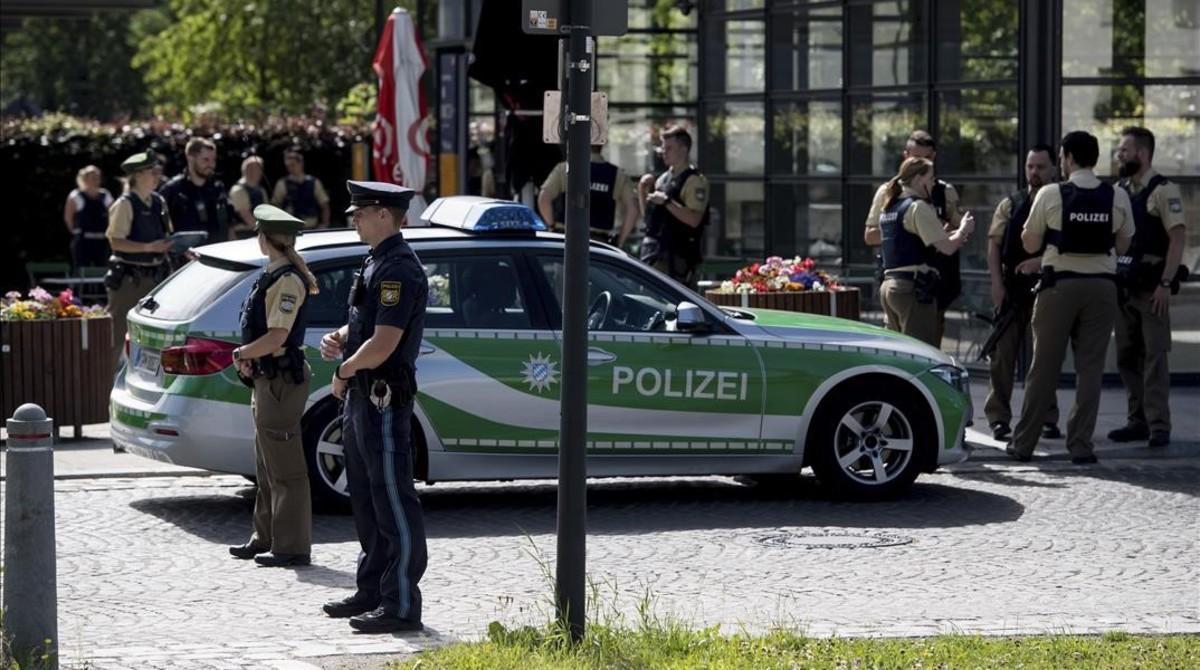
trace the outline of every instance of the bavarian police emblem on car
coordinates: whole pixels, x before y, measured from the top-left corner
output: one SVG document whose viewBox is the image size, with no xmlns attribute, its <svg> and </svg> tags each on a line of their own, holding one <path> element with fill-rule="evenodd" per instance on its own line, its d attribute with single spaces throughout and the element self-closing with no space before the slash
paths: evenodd
<svg viewBox="0 0 1200 670">
<path fill-rule="evenodd" d="M 396 281 L 382 281 L 380 287 L 380 301 L 383 306 L 393 306 L 398 304 L 401 291 L 401 283 Z"/>
</svg>

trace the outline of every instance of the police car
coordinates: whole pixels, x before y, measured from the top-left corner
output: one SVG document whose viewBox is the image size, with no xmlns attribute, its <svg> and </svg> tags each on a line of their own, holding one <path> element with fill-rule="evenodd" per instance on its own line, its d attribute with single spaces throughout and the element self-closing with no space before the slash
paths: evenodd
<svg viewBox="0 0 1200 670">
<path fill-rule="evenodd" d="M 808 466 L 833 492 L 852 499 L 877 499 L 903 492 L 919 474 L 966 458 L 962 442 L 970 411 L 966 372 L 945 354 L 914 339 L 860 322 L 791 312 L 721 308 L 615 248 L 591 242 L 588 378 L 588 474 L 594 477 L 686 475 L 795 475 Z M 561 296 L 564 236 L 548 232 L 532 210 L 515 203 L 468 197 L 435 200 L 421 216 L 430 226 L 406 228 L 404 235 L 423 261 L 430 287 L 424 336 L 418 360 L 419 391 L 413 419 L 417 478 L 427 481 L 555 478 L 561 380 Z M 129 313 L 128 364 L 118 373 L 111 395 L 111 433 L 116 449 L 177 464 L 250 476 L 255 470 L 250 392 L 237 378 L 230 353 L 239 342 L 238 309 L 265 262 L 253 238 L 200 247 L 199 258 L 179 270 Z M 319 358 L 319 337 L 347 321 L 347 296 L 366 249 L 352 229 L 303 233 L 296 244 L 319 282 L 320 295 L 310 297 L 305 344 L 313 375 L 303 421 L 303 439 L 314 496 L 334 504 L 347 501 L 339 410 L 328 385 L 335 365 Z"/>
</svg>

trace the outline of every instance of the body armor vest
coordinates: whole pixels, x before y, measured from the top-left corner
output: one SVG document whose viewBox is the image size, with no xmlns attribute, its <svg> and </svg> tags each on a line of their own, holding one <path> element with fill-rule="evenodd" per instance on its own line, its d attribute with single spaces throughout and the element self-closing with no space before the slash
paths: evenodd
<svg viewBox="0 0 1200 670">
<path fill-rule="evenodd" d="M 880 228 L 882 240 L 882 258 L 885 271 L 901 267 L 925 264 L 931 259 L 929 249 L 917 235 L 905 229 L 903 225 L 904 218 L 910 207 L 918 200 L 913 197 L 901 197 L 893 201 L 880 216 Z"/>
<path fill-rule="evenodd" d="M 154 242 L 167 236 L 167 226 L 164 215 L 166 208 L 165 200 L 159 193 L 151 193 L 151 200 L 148 205 L 132 191 L 121 196 L 130 203 L 132 210 L 132 218 L 130 232 L 126 239 L 136 242 Z M 162 262 L 164 254 L 154 253 L 118 252 L 114 253 L 119 259 L 137 264 L 148 265 Z"/>
<path fill-rule="evenodd" d="M 1107 255 L 1114 246 L 1115 238 L 1112 228 L 1113 203 L 1115 192 L 1111 185 L 1102 183 L 1095 189 L 1082 189 L 1069 182 L 1059 185 L 1062 201 L 1061 230 L 1048 229 L 1046 237 L 1047 243 L 1055 245 L 1061 254 Z"/>
<path fill-rule="evenodd" d="M 604 232 L 612 231 L 615 227 L 616 202 L 614 197 L 618 167 L 608 162 L 603 161 L 590 163 L 590 217 L 589 225 L 592 230 Z M 553 200 L 553 209 L 555 220 L 565 224 L 565 191 Z"/>
<path fill-rule="evenodd" d="M 315 195 L 315 178 L 306 174 L 302 182 L 298 182 L 290 178 L 285 178 L 286 192 L 283 208 L 298 218 L 314 218 L 319 216 L 320 208 Z"/>
</svg>

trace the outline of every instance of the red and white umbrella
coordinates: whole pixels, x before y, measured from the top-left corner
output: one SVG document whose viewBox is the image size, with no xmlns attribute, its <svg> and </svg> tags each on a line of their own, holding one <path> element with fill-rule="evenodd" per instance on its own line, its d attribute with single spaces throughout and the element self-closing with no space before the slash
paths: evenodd
<svg viewBox="0 0 1200 670">
<path fill-rule="evenodd" d="M 403 9 L 397 8 L 389 15 L 372 63 L 379 82 L 377 113 L 373 131 L 373 166 L 376 179 L 412 188 L 421 193 L 425 186 L 429 159 L 427 102 L 420 80 L 428 65 L 411 16 Z M 418 217 L 426 205 L 422 195 L 417 195 L 410 203 L 408 225 L 419 225 Z"/>
</svg>

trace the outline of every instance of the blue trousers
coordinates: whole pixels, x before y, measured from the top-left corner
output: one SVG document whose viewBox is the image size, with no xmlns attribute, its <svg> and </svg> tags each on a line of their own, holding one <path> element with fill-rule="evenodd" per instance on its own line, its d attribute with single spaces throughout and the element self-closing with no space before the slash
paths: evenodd
<svg viewBox="0 0 1200 670">
<path fill-rule="evenodd" d="M 361 548 L 356 577 L 358 593 L 371 599 L 376 597 L 387 612 L 408 620 L 421 621 L 422 598 L 418 584 L 427 567 L 427 550 L 423 514 L 413 480 L 414 449 L 411 438 L 412 403 L 379 411 L 360 391 L 352 389 L 347 393 L 343 416 L 343 439 L 348 485 L 355 524 Z"/>
</svg>

